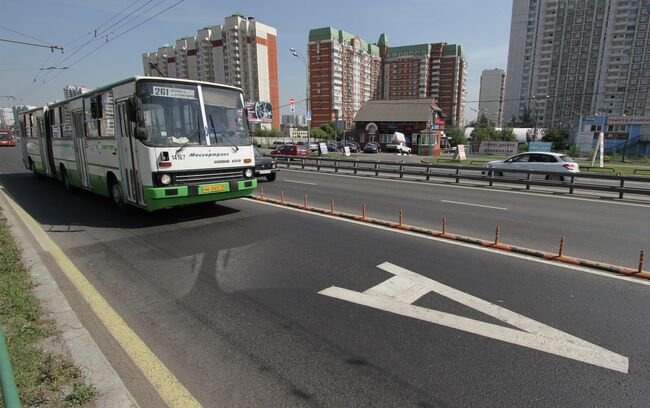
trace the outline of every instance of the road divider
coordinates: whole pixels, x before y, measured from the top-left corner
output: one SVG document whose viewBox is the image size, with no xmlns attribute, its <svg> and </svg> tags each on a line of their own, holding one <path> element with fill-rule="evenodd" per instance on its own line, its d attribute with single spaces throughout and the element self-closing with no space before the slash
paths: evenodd
<svg viewBox="0 0 650 408">
<path fill-rule="evenodd" d="M 499 242 L 501 230 L 499 226 L 496 227 L 494 240 L 490 241 L 457 234 L 452 234 L 447 232 L 448 227 L 446 218 L 442 218 L 442 232 L 426 228 L 404 224 L 403 219 L 404 215 L 403 210 L 400 209 L 398 222 L 366 217 L 367 205 L 363 203 L 360 215 L 335 211 L 333 198 L 329 209 L 309 206 L 306 193 L 302 204 L 285 201 L 284 192 L 281 191 L 279 200 L 265 196 L 262 188 L 259 196 L 252 196 L 251 199 L 267 202 L 279 205 L 330 216 L 354 220 L 359 222 L 378 225 L 424 235 L 485 247 L 508 252 L 512 252 L 532 257 L 594 269 L 643 279 L 650 280 L 650 272 L 643 270 L 645 251 L 641 250 L 639 260 L 639 265 L 637 269 L 580 258 L 564 256 L 565 237 L 561 237 L 558 253 L 505 244 Z"/>
</svg>

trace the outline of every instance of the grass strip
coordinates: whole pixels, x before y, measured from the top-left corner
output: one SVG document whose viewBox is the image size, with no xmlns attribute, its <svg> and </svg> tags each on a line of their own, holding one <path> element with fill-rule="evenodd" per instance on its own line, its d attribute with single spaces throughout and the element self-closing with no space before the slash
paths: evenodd
<svg viewBox="0 0 650 408">
<path fill-rule="evenodd" d="M 42 310 L 31 290 L 34 285 L 21 257 L 21 253 L 12 237 L 1 209 L 0 212 L 0 322 L 4 328 L 7 346 L 13 371 L 21 401 L 24 406 L 55 407 L 78 407 L 89 406 L 95 394 L 95 387 L 87 383 L 82 372 L 65 356 L 44 350 L 40 345 L 53 336 L 57 336 L 57 330 L 53 322 L 46 319 Z M 5 408 L 3 403 L 0 399 L 0 407 Z"/>
</svg>

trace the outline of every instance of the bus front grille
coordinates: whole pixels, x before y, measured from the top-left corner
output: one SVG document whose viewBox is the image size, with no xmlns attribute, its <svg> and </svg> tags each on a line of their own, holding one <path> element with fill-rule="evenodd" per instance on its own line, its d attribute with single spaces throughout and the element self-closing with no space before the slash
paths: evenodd
<svg viewBox="0 0 650 408">
<path fill-rule="evenodd" d="M 224 182 L 235 179 L 239 179 L 243 178 L 243 170 L 234 170 L 231 169 L 227 170 L 219 170 L 199 172 L 175 173 L 175 185 L 192 185 Z"/>
</svg>

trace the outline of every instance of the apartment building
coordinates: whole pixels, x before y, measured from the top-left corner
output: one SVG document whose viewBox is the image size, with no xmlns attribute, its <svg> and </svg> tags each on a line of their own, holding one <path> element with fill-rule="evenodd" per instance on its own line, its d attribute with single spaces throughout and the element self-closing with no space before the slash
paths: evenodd
<svg viewBox="0 0 650 408">
<path fill-rule="evenodd" d="M 259 22 L 252 17 L 245 17 L 239 13 L 225 18 L 224 24 L 205 27 L 197 31 L 195 36 L 185 36 L 177 40 L 174 45 L 166 44 L 154 52 L 142 54 L 144 75 L 192 79 L 225 84 L 242 88 L 247 101 L 270 102 L 273 108 L 273 128 L 280 128 L 279 93 L 277 51 L 277 29 Z"/>
<path fill-rule="evenodd" d="M 467 64 L 461 46 L 442 43 L 390 47 L 386 34 L 381 34 L 376 44 L 369 44 L 357 36 L 332 27 L 311 29 L 309 36 L 310 97 L 312 102 L 313 127 L 337 119 L 342 119 L 349 123 L 365 101 L 372 99 L 391 99 L 396 100 L 420 98 L 434 99 L 452 123 L 462 123 L 463 103 L 466 91 Z"/>
<path fill-rule="evenodd" d="M 310 102 L 312 114 L 312 128 L 334 120 L 344 120 L 347 124 L 351 124 L 355 114 L 366 101 L 377 97 L 381 59 L 379 55 L 379 48 L 375 45 L 367 43 L 356 35 L 331 27 L 310 30 L 308 48 L 310 95 Z"/>
<path fill-rule="evenodd" d="M 496 68 L 492 69 L 487 69 L 482 71 L 480 82 L 479 101 L 479 107 L 477 115 L 477 122 L 482 114 L 497 127 L 502 127 L 504 118 L 503 115 L 506 75 L 505 71 L 501 69 Z"/>
<path fill-rule="evenodd" d="M 568 127 L 581 116 L 595 114 L 648 116 L 650 112 L 649 88 L 650 79 L 650 0 L 513 0 L 510 42 L 504 112 L 506 119 L 528 116 L 540 127 Z"/>
</svg>

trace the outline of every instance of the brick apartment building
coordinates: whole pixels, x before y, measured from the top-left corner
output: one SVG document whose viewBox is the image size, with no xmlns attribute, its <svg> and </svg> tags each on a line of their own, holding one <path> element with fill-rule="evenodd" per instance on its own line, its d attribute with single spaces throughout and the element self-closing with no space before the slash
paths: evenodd
<svg viewBox="0 0 650 408">
<path fill-rule="evenodd" d="M 312 126 L 316 127 L 331 120 L 344 119 L 349 126 L 354 115 L 366 101 L 373 99 L 399 100 L 419 98 L 436 100 L 438 105 L 453 124 L 462 123 L 463 103 L 466 91 L 467 64 L 461 46 L 442 43 L 390 47 L 386 34 L 381 34 L 376 44 L 368 44 L 357 36 L 332 27 L 309 30 L 310 97 L 312 102 Z"/>
<path fill-rule="evenodd" d="M 271 102 L 273 111 L 272 127 L 280 129 L 279 92 L 276 29 L 257 21 L 252 17 L 235 14 L 226 18 L 224 24 L 205 27 L 197 32 L 197 36 L 186 36 L 177 40 L 174 45 L 165 44 L 155 52 L 143 54 L 144 75 L 159 76 L 159 69 L 166 77 L 193 79 L 230 85 L 243 88 L 245 101 L 264 102 Z"/>
</svg>

